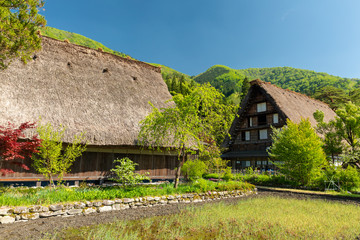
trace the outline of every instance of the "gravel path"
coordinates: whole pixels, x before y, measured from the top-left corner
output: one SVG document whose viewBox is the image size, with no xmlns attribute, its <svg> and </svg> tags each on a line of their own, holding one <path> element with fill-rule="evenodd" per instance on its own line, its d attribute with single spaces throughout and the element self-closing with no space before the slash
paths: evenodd
<svg viewBox="0 0 360 240">
<path fill-rule="evenodd" d="M 115 220 L 133 220 L 141 218 L 164 215 L 175 214 L 185 207 L 190 205 L 189 204 L 169 204 L 167 205 L 163 205 L 145 208 L 128 209 L 119 211 L 91 214 L 84 216 L 58 217 L 43 219 L 32 220 L 27 222 L 21 222 L 12 224 L 0 225 L 0 239 L 15 239 L 40 239 L 46 236 L 51 236 L 56 232 L 69 227 L 78 227 L 96 224 L 102 224 L 111 222 Z M 338 201 L 349 204 L 360 204 L 360 200 L 348 198 L 307 194 L 284 191 L 274 191 L 262 189 L 259 189 L 259 194 L 246 197 L 247 198 L 230 198 L 217 201 L 194 203 L 190 204 L 197 207 L 206 204 L 213 204 L 221 201 L 230 204 L 250 198 L 264 197 L 269 196 L 277 196 L 287 198 L 307 199 L 312 198 Z"/>
</svg>

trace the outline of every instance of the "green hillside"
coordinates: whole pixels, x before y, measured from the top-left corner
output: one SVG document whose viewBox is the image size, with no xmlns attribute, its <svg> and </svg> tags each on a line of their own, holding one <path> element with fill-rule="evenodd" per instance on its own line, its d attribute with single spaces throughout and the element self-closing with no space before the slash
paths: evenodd
<svg viewBox="0 0 360 240">
<path fill-rule="evenodd" d="M 123 57 L 130 57 L 130 56 L 126 54 L 121 52 L 115 51 L 107 47 L 100 43 L 89 38 L 83 36 L 79 34 L 73 33 L 66 31 L 50 27 L 45 27 L 45 28 L 41 30 L 41 35 L 45 36 L 60 40 L 64 40 L 66 39 L 70 42 L 78 45 L 85 46 L 90 48 L 97 49 L 101 48 L 103 51 L 107 52 Z"/>
<path fill-rule="evenodd" d="M 213 86 L 222 91 L 225 96 L 229 96 L 234 93 L 241 91 L 242 83 L 243 79 L 246 77 L 250 80 L 256 79 L 258 78 L 264 81 L 269 82 L 283 88 L 303 93 L 309 95 L 313 95 L 317 90 L 327 86 L 331 86 L 348 91 L 360 85 L 359 79 L 354 79 L 344 78 L 323 73 L 307 70 L 299 69 L 288 67 L 260 68 L 253 68 L 237 70 L 221 65 L 215 65 L 203 73 L 197 75 L 194 79 L 196 82 L 201 83 L 209 82 Z"/>
</svg>

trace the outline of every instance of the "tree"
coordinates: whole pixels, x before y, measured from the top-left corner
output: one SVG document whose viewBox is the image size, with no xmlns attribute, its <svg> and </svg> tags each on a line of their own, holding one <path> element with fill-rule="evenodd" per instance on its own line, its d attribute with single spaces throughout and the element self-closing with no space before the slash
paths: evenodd
<svg viewBox="0 0 360 240">
<path fill-rule="evenodd" d="M 41 145 L 38 149 L 38 153 L 34 154 L 33 157 L 34 162 L 33 163 L 35 170 L 42 174 L 49 180 L 52 187 L 54 186 L 54 176 L 56 176 L 57 174 L 58 182 L 61 182 L 65 174 L 69 172 L 72 165 L 76 158 L 80 157 L 86 149 L 86 144 L 81 143 L 84 142 L 84 134 L 75 135 L 72 143 L 69 143 L 64 149 L 62 140 L 64 136 L 65 131 L 65 127 L 60 126 L 58 131 L 53 129 L 52 125 L 49 123 L 45 125 L 38 125 L 37 131 L 42 141 Z"/>
<path fill-rule="evenodd" d="M 17 129 L 14 124 L 8 123 L 7 127 L 0 126 L 0 172 L 3 176 L 8 173 L 14 173 L 13 169 L 4 168 L 4 164 L 7 163 L 19 166 L 26 170 L 30 168 L 21 161 L 27 158 L 31 158 L 32 154 L 37 152 L 37 149 L 40 145 L 41 141 L 37 135 L 33 135 L 30 139 L 26 139 L 24 132 L 29 129 L 35 128 L 35 123 L 26 122 L 21 124 Z"/>
<path fill-rule="evenodd" d="M 313 94 L 313 97 L 326 103 L 333 109 L 337 109 L 342 106 L 350 100 L 349 97 L 345 91 L 345 90 L 331 86 L 325 86 Z"/>
<path fill-rule="evenodd" d="M 339 109 L 336 111 L 337 117 L 332 122 L 335 126 L 336 132 L 340 137 L 343 140 L 347 142 L 348 146 L 345 150 L 346 151 L 343 157 L 344 161 L 353 164 L 357 165 L 358 168 L 360 168 L 360 107 L 350 102 L 348 102 L 344 107 Z"/>
<path fill-rule="evenodd" d="M 324 113 L 321 111 L 317 110 L 313 115 L 315 119 L 317 122 L 316 131 L 322 136 L 324 143 L 323 147 L 326 154 L 326 155 L 331 156 L 332 162 L 334 165 L 335 163 L 335 155 L 338 155 L 342 153 L 344 147 L 342 142 L 342 138 L 340 136 L 337 132 L 336 128 L 335 123 L 334 121 L 329 121 L 331 122 L 327 123 L 323 121 L 324 117 Z"/>
<path fill-rule="evenodd" d="M 272 137 L 273 143 L 269 150 L 269 154 L 272 159 L 275 160 L 275 164 L 283 174 L 293 180 L 298 182 L 302 185 L 306 185 L 312 181 L 320 172 L 322 167 L 326 164 L 326 157 L 322 147 L 322 142 L 320 138 L 313 129 L 308 119 L 306 120 L 302 119 L 299 124 L 297 124 L 287 119 L 287 125 L 281 129 L 277 129 L 273 128 L 273 133 Z"/>
<path fill-rule="evenodd" d="M 175 187 L 178 186 L 181 167 L 186 160 L 189 153 L 194 153 L 196 149 L 201 152 L 204 150 L 204 145 L 202 140 L 204 137 L 214 139 L 223 139 L 229 126 L 234 116 L 234 108 L 223 104 L 223 95 L 209 84 L 196 87 L 189 95 L 184 96 L 181 94 L 174 95 L 172 99 L 175 104 L 167 108 L 159 109 L 155 107 L 150 103 L 153 108 L 152 112 L 140 123 L 139 144 L 147 147 L 160 149 L 161 146 L 172 148 L 178 152 L 178 163 L 175 178 Z"/>
<path fill-rule="evenodd" d="M 25 62 L 33 52 L 41 48 L 41 39 L 37 31 L 46 24 L 44 17 L 38 14 L 38 9 L 44 6 L 44 0 L 1 0 L 0 3 L 0 63 L 0 69 L 6 68 L 10 63 L 12 59 L 19 57 Z"/>
<path fill-rule="evenodd" d="M 250 88 L 250 83 L 248 77 L 245 77 L 242 84 L 241 93 L 241 97 L 243 98 L 247 95 L 248 91 Z"/>
<path fill-rule="evenodd" d="M 149 178 L 144 175 L 142 175 L 135 173 L 135 166 L 139 164 L 133 163 L 133 161 L 132 160 L 126 157 L 125 158 L 119 159 L 115 159 L 114 162 L 116 164 L 115 168 L 111 169 L 110 171 L 114 173 L 115 177 L 109 179 L 119 183 L 124 186 L 127 184 L 128 185 L 134 185 L 143 181 L 144 180 L 149 180 Z"/>
</svg>

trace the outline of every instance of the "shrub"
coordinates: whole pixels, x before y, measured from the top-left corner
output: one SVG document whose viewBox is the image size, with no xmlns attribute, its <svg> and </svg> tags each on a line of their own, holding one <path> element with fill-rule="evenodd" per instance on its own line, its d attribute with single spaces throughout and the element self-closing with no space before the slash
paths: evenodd
<svg viewBox="0 0 360 240">
<path fill-rule="evenodd" d="M 346 168 L 338 168 L 330 167 L 323 171 L 322 175 L 314 181 L 313 185 L 323 190 L 329 187 L 334 187 L 339 189 L 337 190 L 352 190 L 357 188 L 360 187 L 360 177 L 359 173 L 356 168 L 349 166 Z M 331 185 L 332 181 L 335 186 Z"/>
<path fill-rule="evenodd" d="M 120 159 L 116 159 L 115 158 L 114 163 L 119 163 L 114 168 L 109 171 L 113 172 L 116 176 L 115 177 L 110 179 L 111 180 L 115 181 L 123 185 L 124 186 L 125 184 L 130 185 L 134 185 L 143 181 L 144 180 L 151 180 L 147 176 L 136 173 L 135 172 L 135 166 L 139 164 L 133 163 L 133 161 L 132 160 L 126 157 L 124 158 Z"/>
<path fill-rule="evenodd" d="M 195 160 L 189 160 L 183 164 L 182 168 L 181 169 L 183 175 L 189 180 L 193 182 L 202 177 L 202 175 L 206 172 L 207 168 L 206 164 L 202 161 L 197 159 Z"/>
<path fill-rule="evenodd" d="M 226 168 L 226 169 L 222 178 L 226 181 L 229 181 L 233 179 L 234 177 L 231 171 L 231 167 L 230 167 Z"/>
</svg>

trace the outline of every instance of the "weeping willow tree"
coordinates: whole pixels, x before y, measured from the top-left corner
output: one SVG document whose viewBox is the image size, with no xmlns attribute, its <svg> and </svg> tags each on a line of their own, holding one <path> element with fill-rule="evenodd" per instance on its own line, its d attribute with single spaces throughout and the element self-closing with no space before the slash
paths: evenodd
<svg viewBox="0 0 360 240">
<path fill-rule="evenodd" d="M 181 94 L 177 94 L 173 96 L 172 100 L 175 104 L 167 108 L 158 109 L 150 103 L 153 108 L 152 111 L 140 124 L 141 129 L 138 137 L 140 145 L 147 147 L 160 149 L 160 147 L 165 147 L 176 150 L 178 154 L 178 162 L 175 177 L 175 187 L 178 186 L 181 168 L 187 159 L 188 154 L 195 153 L 195 151 L 204 152 L 207 148 L 204 139 L 213 139 L 220 144 L 224 138 L 231 123 L 235 115 L 235 106 L 225 104 L 223 95 L 209 84 L 205 84 L 197 87 L 189 94 L 185 96 Z"/>
</svg>

